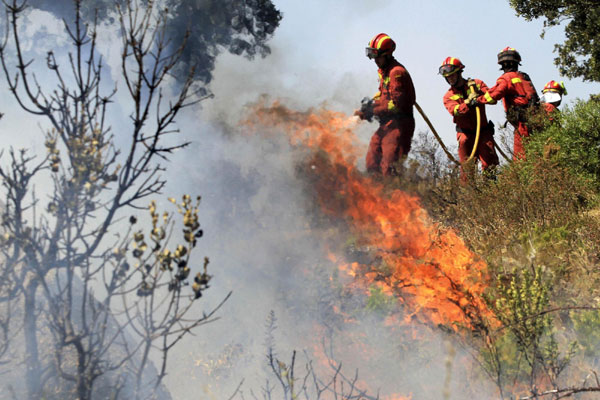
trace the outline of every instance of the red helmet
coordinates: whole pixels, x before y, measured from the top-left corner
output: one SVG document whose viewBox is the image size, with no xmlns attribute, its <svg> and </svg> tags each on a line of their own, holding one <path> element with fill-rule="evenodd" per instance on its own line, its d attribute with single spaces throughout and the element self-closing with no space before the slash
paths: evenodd
<svg viewBox="0 0 600 400">
<path fill-rule="evenodd" d="M 506 47 L 499 52 L 497 56 L 498 60 L 498 64 L 501 64 L 505 62 L 515 62 L 519 64 L 520 64 L 521 60 L 521 56 L 520 55 L 516 49 L 510 47 Z"/>
<path fill-rule="evenodd" d="M 566 95 L 567 93 L 564 83 L 562 81 L 559 83 L 553 80 L 552 80 L 546 84 L 542 90 L 542 93 L 550 92 L 554 92 L 558 93 L 562 95 Z"/>
<path fill-rule="evenodd" d="M 447 57 L 442 63 L 439 69 L 439 73 L 445 77 L 446 77 L 460 71 L 464 70 L 465 67 L 460 60 L 460 59 L 452 57 Z"/>
<path fill-rule="evenodd" d="M 371 40 L 366 48 L 366 54 L 368 58 L 373 58 L 385 55 L 391 55 L 395 49 L 396 45 L 394 41 L 390 38 L 390 36 L 384 33 L 380 33 Z"/>
</svg>

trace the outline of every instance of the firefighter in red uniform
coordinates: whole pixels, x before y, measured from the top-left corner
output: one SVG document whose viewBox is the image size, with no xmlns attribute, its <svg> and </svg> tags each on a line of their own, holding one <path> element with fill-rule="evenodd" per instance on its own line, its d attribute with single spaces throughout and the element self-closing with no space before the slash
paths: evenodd
<svg viewBox="0 0 600 400">
<path fill-rule="evenodd" d="M 559 83 L 551 79 L 544 87 L 542 91 L 542 100 L 544 107 L 544 109 L 550 121 L 554 121 L 554 115 L 559 112 L 558 107 L 561 103 L 563 96 L 567 94 L 564 82 Z"/>
<path fill-rule="evenodd" d="M 374 60 L 379 69 L 379 91 L 370 103 L 371 107 L 367 110 L 363 108 L 354 113 L 361 118 L 370 120 L 371 114 L 379 120 L 380 126 L 371 139 L 366 158 L 367 171 L 381 173 L 385 176 L 397 174 L 393 164 L 409 154 L 415 126 L 415 122 L 413 114 L 413 106 L 415 102 L 415 92 L 412 80 L 405 67 L 392 56 L 396 46 L 394 41 L 386 34 L 380 33 L 373 38 L 366 49 L 366 56 Z"/>
<path fill-rule="evenodd" d="M 476 106 L 480 111 L 480 135 L 474 159 L 479 159 L 483 172 L 488 171 L 499 164 L 499 160 L 495 150 L 494 135 L 494 126 L 492 122 L 487 120 L 484 105 L 470 105 L 473 99 L 487 92 L 488 88 L 484 82 L 478 79 L 463 79 L 462 72 L 465 67 L 458 58 L 448 57 L 442 63 L 438 71 L 445 78 L 450 87 L 443 97 L 444 106 L 453 117 L 453 121 L 456 125 L 459 158 L 461 165 L 461 179 L 466 182 L 466 176 L 464 170 L 464 164 L 472 152 L 476 136 L 477 125 Z M 470 92 L 473 86 L 474 92 Z"/>
<path fill-rule="evenodd" d="M 527 74 L 518 70 L 521 60 L 521 56 L 514 48 L 506 47 L 498 55 L 498 62 L 505 73 L 496 80 L 496 85 L 491 88 L 483 95 L 478 97 L 473 103 L 490 104 L 495 104 L 499 99 L 503 100 L 504 107 L 507 119 L 515 128 L 514 135 L 513 159 L 521 159 L 525 157 L 523 143 L 523 139 L 529 136 L 530 132 L 527 122 L 529 112 L 531 108 L 539 103 L 539 98 L 531 81 Z"/>
</svg>

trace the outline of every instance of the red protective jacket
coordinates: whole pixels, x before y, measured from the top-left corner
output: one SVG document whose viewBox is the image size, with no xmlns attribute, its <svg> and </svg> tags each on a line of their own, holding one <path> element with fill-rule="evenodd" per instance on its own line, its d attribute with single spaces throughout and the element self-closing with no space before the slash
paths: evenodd
<svg viewBox="0 0 600 400">
<path fill-rule="evenodd" d="M 533 86 L 527 75 L 517 71 L 506 72 L 497 79 L 496 85 L 489 89 L 490 90 L 476 100 L 483 104 L 495 104 L 499 99 L 503 99 L 504 108 L 507 114 L 507 119 L 515 126 L 513 150 L 513 159 L 521 159 L 525 157 L 525 153 L 523 145 L 523 138 L 528 137 L 530 132 L 525 120 L 525 113 L 517 111 L 528 106 L 531 102 L 530 100 L 537 95 Z"/>
<path fill-rule="evenodd" d="M 465 102 L 464 98 L 468 97 L 468 87 L 466 83 L 460 88 L 451 87 L 446 93 L 443 98 L 444 106 L 453 117 L 453 120 L 459 130 L 463 132 L 468 131 L 475 131 L 477 127 L 477 121 L 475 108 L 469 108 Z M 478 79 L 474 79 L 478 93 L 485 93 L 489 90 L 486 84 L 482 81 Z M 488 122 L 485 112 L 485 107 L 481 105 L 480 110 L 481 126 L 486 126 Z"/>
<path fill-rule="evenodd" d="M 466 83 L 460 88 L 451 87 L 446 93 L 443 98 L 444 105 L 448 111 L 452 116 L 457 128 L 458 153 L 461 164 L 461 181 L 467 182 L 467 174 L 464 169 L 464 165 L 471 153 L 475 142 L 477 126 L 477 118 L 476 109 L 468 107 L 464 100 L 468 95 L 468 85 Z M 485 112 L 485 106 L 479 106 L 480 112 L 480 136 L 476 153 L 476 157 L 480 162 L 483 171 L 499 164 L 499 160 L 494 147 L 493 128 L 489 125 Z M 476 86 L 477 93 L 484 93 L 488 91 L 487 85 L 482 81 L 478 79 L 474 79 Z"/>
<path fill-rule="evenodd" d="M 396 60 L 392 58 L 384 69 L 379 69 L 379 91 L 375 97 L 373 113 L 379 118 L 380 126 L 372 136 L 366 157 L 366 167 L 369 172 L 381 173 L 385 175 L 393 175 L 397 173 L 393 164 L 407 156 L 410 150 L 415 124 L 413 113 L 413 106 L 415 102 L 415 90 L 410 76 L 406 69 Z"/>
<path fill-rule="evenodd" d="M 530 80 L 522 73 L 517 70 L 512 72 L 506 72 L 497 79 L 496 85 L 491 88 L 483 95 L 478 98 L 478 102 L 485 104 L 495 104 L 498 100 L 502 99 L 506 113 L 514 106 L 523 107 L 528 105 L 531 97 L 535 90 Z"/>
<path fill-rule="evenodd" d="M 396 59 L 392 59 L 385 68 L 378 70 L 379 78 L 379 91 L 374 98 L 374 114 L 382 119 L 412 116 L 414 110 L 412 110 L 416 100 L 415 90 L 410 75 L 403 65 L 399 63 Z"/>
<path fill-rule="evenodd" d="M 555 104 L 551 103 L 543 103 L 544 109 L 550 121 L 554 121 L 554 118 L 555 114 L 560 112 Z"/>
</svg>

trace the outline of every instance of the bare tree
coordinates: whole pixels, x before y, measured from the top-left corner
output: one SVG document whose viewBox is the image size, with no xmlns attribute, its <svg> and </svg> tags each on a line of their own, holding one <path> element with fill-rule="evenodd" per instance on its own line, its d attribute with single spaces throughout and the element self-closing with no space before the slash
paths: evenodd
<svg viewBox="0 0 600 400">
<path fill-rule="evenodd" d="M 194 73 L 192 68 L 174 96 L 166 96 L 163 88 L 168 84 L 169 74 L 183 52 L 185 41 L 173 53 L 165 35 L 165 14 L 153 1 L 129 0 L 117 8 L 121 40 L 121 75 L 131 101 L 130 126 L 111 128 L 110 107 L 117 88 L 104 92 L 102 61 L 98 54 L 96 24 L 85 25 L 81 17 L 81 0 L 74 0 L 76 18 L 72 24 L 64 23 L 73 49 L 63 62 L 52 50 L 47 53 L 46 65 L 55 80 L 55 87 L 49 90 L 32 71 L 33 60 L 27 60 L 19 33 L 20 19 L 26 7 L 26 1 L 4 0 L 8 18 L 7 35 L 0 48 L 0 58 L 9 88 L 18 104 L 28 113 L 45 118 L 50 127 L 45 135 L 46 155 L 39 158 L 25 150 L 9 152 L 9 165 L 0 167 L 5 199 L 1 223 L 3 228 L 0 297 L 9 312 L 16 305 L 22 308 L 26 391 L 29 399 L 50 398 L 50 391 L 58 398 L 90 399 L 96 395 L 95 382 L 110 375 L 115 379 L 112 385 L 102 385 L 105 397 L 149 398 L 155 395 L 167 371 L 168 353 L 185 335 L 211 320 L 222 303 L 205 314 L 192 309 L 209 284 L 208 259 L 188 287 L 193 259 L 191 253 L 202 233 L 198 219 L 199 202 L 186 195 L 176 207 L 183 220 L 176 231 L 172 213 L 160 214 L 151 198 L 161 192 L 165 183 L 160 162 L 175 150 L 185 147 L 187 143 L 165 144 L 166 135 L 175 133 L 175 118 L 182 109 L 200 100 L 190 90 Z M 9 319 L 0 317 L 0 356 L 9 345 Z M 136 229 L 137 219 L 124 213 L 149 208 L 151 224 Z M 35 182 L 51 182 L 47 197 L 37 195 L 33 187 Z M 160 354 L 157 374 L 148 374 L 153 350 Z M 115 146 L 115 135 L 129 140 L 129 146 Z M 52 355 L 47 355 L 48 337 L 42 330 L 52 337 Z"/>
<path fill-rule="evenodd" d="M 274 311 L 271 311 L 266 322 L 266 370 L 268 376 L 258 395 L 251 389 L 250 394 L 252 399 L 257 400 L 261 399 L 266 400 L 277 399 L 292 400 L 296 399 L 317 400 L 333 399 L 356 400 L 380 400 L 379 394 L 371 394 L 366 390 L 360 388 L 358 370 L 355 370 L 354 376 L 346 376 L 342 370 L 342 364 L 335 361 L 331 341 L 328 347 L 324 338 L 322 344 L 330 371 L 317 371 L 309 355 L 305 351 L 304 356 L 305 360 L 304 367 L 298 368 L 297 359 L 297 351 L 293 351 L 290 360 L 286 363 L 276 355 L 274 333 L 276 326 L 276 319 Z M 243 380 L 230 398 L 230 400 L 238 397 L 245 399 L 244 393 L 241 388 Z"/>
<path fill-rule="evenodd" d="M 579 385 L 575 386 L 563 387 L 559 386 L 550 390 L 540 390 L 534 387 L 530 389 L 531 395 L 519 397 L 519 400 L 528 400 L 537 399 L 539 400 L 547 398 L 556 399 L 560 399 L 569 398 L 580 393 L 600 392 L 600 380 L 596 371 L 592 370 Z M 588 382 L 593 375 L 595 381 L 591 384 Z"/>
</svg>

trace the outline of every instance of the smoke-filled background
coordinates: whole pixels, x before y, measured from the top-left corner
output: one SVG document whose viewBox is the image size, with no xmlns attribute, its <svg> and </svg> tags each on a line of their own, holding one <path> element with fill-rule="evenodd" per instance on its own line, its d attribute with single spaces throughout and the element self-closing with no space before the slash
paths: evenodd
<svg viewBox="0 0 600 400">
<path fill-rule="evenodd" d="M 528 72 L 539 91 L 549 79 L 561 80 L 553 63 L 553 43 L 563 37 L 559 28 L 540 39 L 541 23 L 520 21 L 506 2 L 317 1 L 273 0 L 283 19 L 263 1 L 246 2 L 247 8 L 237 8 L 234 1 L 197 2 L 196 8 L 185 8 L 189 2 L 167 2 L 173 15 L 172 35 L 180 39 L 188 27 L 192 36 L 183 62 L 199 64 L 197 81 L 202 90 L 215 96 L 184 112 L 179 121 L 182 139 L 192 141 L 190 146 L 174 154 L 167 168 L 168 185 L 160 205 L 167 205 L 166 196 L 202 195 L 201 220 L 205 234 L 197 250 L 210 258 L 214 279 L 203 303 L 208 310 L 232 290 L 232 297 L 221 310 L 219 320 L 200 329 L 197 335 L 186 340 L 171 357 L 167 386 L 175 399 L 228 398 L 243 379 L 242 391 L 259 393 L 266 377 L 266 338 L 271 330 L 279 359 L 287 362 L 293 349 L 299 351 L 298 366 L 305 364 L 304 352 L 318 364 L 323 364 L 323 347 L 333 343 L 334 356 L 351 376 L 357 367 L 371 391 L 417 397 L 440 394 L 447 385 L 454 398 L 466 387 L 479 385 L 458 365 L 468 354 L 456 348 L 443 333 L 421 325 L 393 327 L 377 312 L 351 315 L 351 323 L 341 309 L 349 303 L 351 309 L 365 308 L 365 295 L 343 288 L 353 280 L 340 274 L 328 247 L 348 238 L 343 233 L 344 224 L 334 218 L 322 220 L 309 177 L 320 167 L 309 162 L 311 150 L 290 143 L 289 135 L 275 128 L 254 130 L 242 123 L 256 112 L 256 103 L 268 105 L 277 99 L 289 110 L 328 109 L 351 115 L 362 97 L 373 94 L 377 88 L 376 66 L 364 56 L 364 47 L 375 33 L 386 32 L 397 42 L 396 56 L 412 74 L 418 101 L 448 145 L 455 144 L 453 123 L 440 101 L 448 85 L 437 73 L 438 64 L 447 56 L 459 57 L 467 67 L 465 75 L 484 79 L 491 87 L 499 73 L 495 54 L 505 46 L 515 47 L 523 55 L 523 70 Z M 28 48 L 42 66 L 46 51 L 65 42 L 59 18 L 71 16 L 69 1 L 55 2 L 37 0 L 26 29 L 32 39 Z M 43 150 L 38 120 L 24 115 L 8 96 L 3 97 L 5 144 Z M 99 42 L 113 76 L 118 75 L 118 50 L 107 1 L 83 2 L 88 13 L 97 5 L 106 25 L 104 31 L 111 39 Z M 598 91 L 598 85 L 565 79 L 569 101 Z M 363 155 L 375 124 L 357 125 L 355 148 Z M 113 108 L 114 126 L 127 121 L 127 106 Z M 487 113 L 493 121 L 504 122 L 501 106 L 495 106 Z M 272 310 L 277 320 L 274 331 L 266 327 Z M 417 116 L 417 132 L 426 130 L 424 121 Z M 360 171 L 365 164 L 360 156 L 354 162 Z M 118 92 L 115 102 L 124 101 L 124 95 Z M 447 362 L 455 364 L 450 375 Z"/>
<path fill-rule="evenodd" d="M 321 305 L 329 306 L 338 299 L 328 298 L 322 280 L 336 268 L 325 260 L 321 240 L 327 234 L 305 231 L 311 219 L 306 203 L 312 200 L 295 168 L 302 156 L 291 150 L 284 134 L 266 138 L 244 134 L 244 129 L 235 127 L 240 115 L 248 112 L 245 107 L 263 93 L 297 110 L 324 107 L 350 114 L 360 99 L 377 91 L 376 65 L 364 56 L 364 48 L 369 39 L 378 32 L 387 32 L 397 41 L 396 57 L 407 67 L 415 83 L 417 99 L 447 144 L 455 145 L 454 126 L 440 99 L 448 86 L 437 73 L 438 64 L 447 56 L 458 56 L 467 66 L 465 75 L 479 77 L 491 85 L 500 74 L 496 61 L 497 52 L 508 45 L 517 48 L 523 56 L 523 69 L 530 74 L 539 91 L 548 80 L 560 78 L 553 62 L 553 40 L 559 40 L 562 32 L 548 31 L 545 40 L 540 39 L 541 23 L 518 20 L 507 2 L 414 2 L 318 1 L 312 2 L 274 1 L 284 17 L 270 44 L 271 56 L 249 62 L 227 54 L 219 55 L 210 87 L 216 98 L 204 104 L 193 150 L 182 164 L 174 163 L 185 181 L 196 182 L 204 200 L 207 252 L 223 276 L 218 276 L 212 296 L 229 288 L 235 292 L 225 310 L 224 319 L 207 328 L 205 343 L 198 353 L 191 351 L 187 359 L 203 361 L 207 355 L 221 357 L 230 350 L 208 339 L 215 333 L 223 346 L 241 344 L 239 360 L 248 360 L 249 368 L 238 371 L 231 381 L 256 378 L 263 372 L 255 367 L 264 360 L 264 321 L 271 308 L 279 318 L 278 343 L 282 358 L 293 349 L 303 349 L 309 337 L 318 344 L 316 325 L 323 326 Z M 430 386 L 429 395 L 440 398 L 446 375 L 444 364 L 450 357 L 441 334 L 419 332 L 415 341 L 410 334 L 390 333 L 380 319 L 352 334 L 354 339 L 361 338 L 375 347 L 370 350 L 373 363 L 368 365 L 345 362 L 343 366 L 378 379 L 372 382 L 371 390 L 381 387 L 383 394 L 398 393 L 424 399 L 423 386 Z M 586 97 L 598 89 L 598 85 L 567 80 L 568 100 Z M 472 377 L 463 375 L 455 360 L 451 391 L 456 399 Z M 374 125 L 358 127 L 358 135 L 365 148 Z M 488 107 L 489 118 L 504 123 L 502 106 Z M 424 121 L 417 115 L 417 131 L 426 129 Z M 306 273 L 324 268 L 321 278 Z M 352 360 L 349 354 L 338 354 L 341 359 Z M 348 324 L 343 329 L 354 329 L 355 324 Z M 221 250 L 212 252 L 213 242 Z M 361 169 L 364 161 L 358 158 L 357 163 Z M 468 24 L 457 24 L 457 21 L 472 21 Z M 330 297 L 339 295 L 331 289 Z"/>
</svg>

